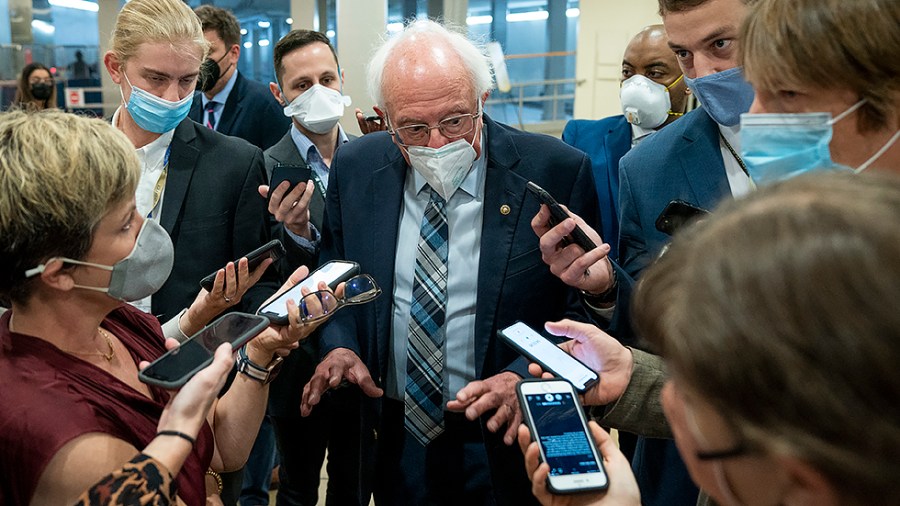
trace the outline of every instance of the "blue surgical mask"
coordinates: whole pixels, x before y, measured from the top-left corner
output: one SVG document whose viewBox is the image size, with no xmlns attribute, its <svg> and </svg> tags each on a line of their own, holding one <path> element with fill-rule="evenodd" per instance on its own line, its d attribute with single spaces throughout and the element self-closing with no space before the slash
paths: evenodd
<svg viewBox="0 0 900 506">
<path fill-rule="evenodd" d="M 747 167 L 749 175 L 758 186 L 786 179 L 808 172 L 834 170 L 848 170 L 848 168 L 837 164 L 832 160 L 829 147 L 833 134 L 833 125 L 858 109 L 865 101 L 861 100 L 834 118 L 828 113 L 787 113 L 743 114 L 741 118 L 741 156 Z"/>
<path fill-rule="evenodd" d="M 126 102 L 122 93 L 123 101 L 128 112 L 137 125 L 145 131 L 161 134 L 173 130 L 188 115 L 193 99 L 193 94 L 190 94 L 183 99 L 176 102 L 169 101 L 156 96 L 131 84 L 127 76 L 123 73 L 126 81 L 131 88 L 130 100 Z"/>
<path fill-rule="evenodd" d="M 685 82 L 710 117 L 718 124 L 730 127 L 738 125 L 741 120 L 741 114 L 748 112 L 754 98 L 754 91 L 750 84 L 743 78 L 742 67 L 736 67 L 731 69 L 694 79 L 685 77 Z"/>
</svg>

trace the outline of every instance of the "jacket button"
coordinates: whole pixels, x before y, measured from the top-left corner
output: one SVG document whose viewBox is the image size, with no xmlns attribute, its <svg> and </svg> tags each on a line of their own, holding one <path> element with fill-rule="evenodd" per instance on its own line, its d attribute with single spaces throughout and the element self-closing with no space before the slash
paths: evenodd
<svg viewBox="0 0 900 506">
<path fill-rule="evenodd" d="M 378 438 L 378 434 L 377 429 L 373 429 L 373 437 L 376 441 Z"/>
</svg>

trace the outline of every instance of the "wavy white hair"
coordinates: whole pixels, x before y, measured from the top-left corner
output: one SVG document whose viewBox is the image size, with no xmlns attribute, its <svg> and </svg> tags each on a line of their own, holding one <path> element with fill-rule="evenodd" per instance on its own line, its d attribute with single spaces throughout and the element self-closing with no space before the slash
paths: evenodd
<svg viewBox="0 0 900 506">
<path fill-rule="evenodd" d="M 425 19 L 419 19 L 411 22 L 400 32 L 386 39 L 376 50 L 367 66 L 367 83 L 369 94 L 379 107 L 384 107 L 383 85 L 386 62 L 397 47 L 405 45 L 413 36 L 423 36 L 426 40 L 445 42 L 456 52 L 469 72 L 471 82 L 479 97 L 492 89 L 494 76 L 492 67 L 484 47 L 469 40 L 465 34 L 448 25 Z"/>
</svg>

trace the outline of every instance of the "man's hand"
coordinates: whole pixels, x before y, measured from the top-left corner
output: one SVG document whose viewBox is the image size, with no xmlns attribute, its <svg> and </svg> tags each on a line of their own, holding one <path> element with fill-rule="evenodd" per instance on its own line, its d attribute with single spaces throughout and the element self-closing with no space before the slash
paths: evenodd
<svg viewBox="0 0 900 506">
<path fill-rule="evenodd" d="M 612 266 L 608 256 L 611 247 L 604 242 L 596 231 L 584 222 L 582 218 L 563 207 L 571 217 L 551 228 L 549 207 L 541 205 L 540 209 L 531 222 L 532 229 L 540 239 L 539 243 L 543 261 L 549 266 L 552 273 L 568 285 L 593 294 L 602 294 L 611 288 L 614 279 Z M 577 226 L 598 246 L 587 253 L 575 243 L 565 245 L 563 241 Z"/>
<path fill-rule="evenodd" d="M 363 393 L 370 397 L 379 397 L 383 395 L 383 390 L 376 385 L 367 368 L 353 351 L 345 348 L 336 348 L 327 354 L 317 367 L 313 375 L 303 390 L 301 405 L 301 416 L 308 416 L 314 406 L 318 404 L 325 391 L 338 387 L 343 379 L 359 386 Z"/>
<path fill-rule="evenodd" d="M 529 430 L 525 425 L 519 426 L 518 441 L 524 455 L 526 471 L 532 483 L 532 492 L 543 506 L 636 506 L 641 504 L 639 490 L 629 462 L 619 450 L 615 442 L 600 426 L 591 420 L 589 427 L 602 456 L 609 483 L 608 489 L 604 492 L 561 495 L 555 495 L 548 491 L 546 482 L 550 469 L 549 464 L 540 462 L 539 444 L 532 442 Z"/>
<path fill-rule="evenodd" d="M 386 130 L 386 125 L 380 114 L 376 116 L 366 116 L 361 109 L 356 108 L 355 113 L 361 133 L 364 135 L 370 133 Z M 376 110 L 377 112 L 377 106 L 375 106 Z"/>
<path fill-rule="evenodd" d="M 284 181 L 271 190 L 272 194 L 268 204 L 268 211 L 291 232 L 308 240 L 312 240 L 312 234 L 310 229 L 309 206 L 316 185 L 310 180 L 304 183 L 299 183 L 291 190 L 289 181 Z M 270 188 L 266 185 L 259 185 L 258 192 L 263 198 L 267 198 Z"/>
<path fill-rule="evenodd" d="M 507 371 L 490 377 L 484 380 L 477 380 L 468 384 L 457 393 L 456 399 L 448 402 L 447 409 L 451 411 L 464 412 L 467 419 L 475 420 L 489 410 L 496 409 L 495 414 L 487 421 L 487 428 L 492 432 L 496 432 L 507 425 L 504 441 L 507 445 L 512 445 L 515 440 L 516 429 L 522 421 L 521 413 L 515 389 L 517 382 L 521 379 L 517 374 Z"/>
<path fill-rule="evenodd" d="M 567 337 L 571 339 L 559 345 L 563 350 L 582 361 L 591 369 L 601 374 L 601 380 L 584 394 L 584 405 L 605 405 L 615 401 L 623 394 L 631 379 L 634 363 L 631 351 L 614 338 L 593 325 L 567 320 L 556 322 L 546 322 L 545 329 L 553 335 Z M 549 373 L 543 372 L 538 364 L 531 363 L 528 371 L 536 377 L 553 377 Z"/>
</svg>

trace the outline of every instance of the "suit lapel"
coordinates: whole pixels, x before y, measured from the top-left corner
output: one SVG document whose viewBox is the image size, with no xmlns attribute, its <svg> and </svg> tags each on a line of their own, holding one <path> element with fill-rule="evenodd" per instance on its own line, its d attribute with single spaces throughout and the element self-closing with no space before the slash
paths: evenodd
<svg viewBox="0 0 900 506">
<path fill-rule="evenodd" d="M 169 158 L 161 218 L 160 223 L 171 236 L 177 219 L 180 214 L 196 163 L 199 157 L 199 150 L 192 145 L 196 137 L 195 124 L 189 119 L 184 119 L 176 128 L 170 145 L 171 149 Z"/>
<path fill-rule="evenodd" d="M 519 175 L 512 171 L 519 161 L 519 155 L 508 134 L 486 116 L 485 125 L 488 135 L 488 161 L 486 169 L 485 190 L 478 275 L 475 330 L 475 355 L 476 377 L 481 377 L 483 367 L 493 332 L 493 327 L 505 276 L 505 268 L 508 263 L 514 232 L 518 223 L 525 194 L 525 182 Z M 501 212 L 501 206 L 509 206 L 508 215 Z"/>
<path fill-rule="evenodd" d="M 242 109 L 241 99 L 244 94 L 243 88 L 245 84 L 242 76 L 238 71 L 235 84 L 227 98 L 220 117 L 216 125 L 216 131 L 228 135 L 232 132 L 232 128 L 235 121 Z"/>
<path fill-rule="evenodd" d="M 701 109 L 692 113 L 694 118 L 684 118 L 678 121 L 692 121 L 686 126 L 683 136 L 687 142 L 679 153 L 679 159 L 687 181 L 697 200 L 693 203 L 705 209 L 711 209 L 725 196 L 730 195 L 731 191 L 720 150 L 718 125 Z"/>
<path fill-rule="evenodd" d="M 195 92 L 191 107 L 189 113 L 189 117 L 194 121 L 201 124 L 203 123 L 202 104 L 201 92 Z"/>
<path fill-rule="evenodd" d="M 618 200 L 619 186 L 618 169 L 619 161 L 631 148 L 631 139 L 632 135 L 630 125 L 623 117 L 621 121 L 617 122 L 609 129 L 605 138 L 606 148 L 609 158 L 608 162 L 610 169 L 608 174 L 611 197 L 615 211 L 619 208 Z"/>
</svg>

